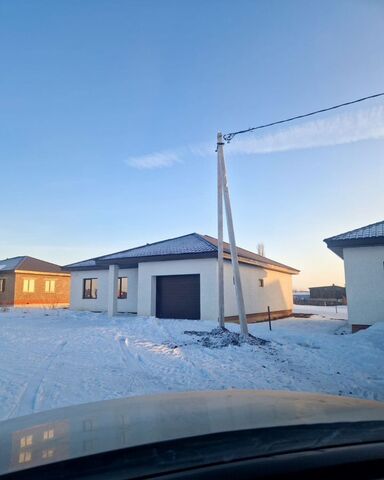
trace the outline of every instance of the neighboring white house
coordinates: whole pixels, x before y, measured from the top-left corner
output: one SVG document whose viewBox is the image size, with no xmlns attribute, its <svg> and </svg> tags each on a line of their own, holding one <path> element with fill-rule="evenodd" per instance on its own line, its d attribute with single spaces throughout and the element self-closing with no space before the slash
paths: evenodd
<svg viewBox="0 0 384 480">
<path fill-rule="evenodd" d="M 64 267 L 71 272 L 71 308 L 76 310 L 107 311 L 111 316 L 118 312 L 135 313 L 144 316 L 155 316 L 163 318 L 218 319 L 218 257 L 217 239 L 193 233 L 184 236 L 162 241 L 68 265 Z M 246 250 L 238 248 L 239 261 L 246 309 L 249 321 L 266 320 L 268 305 L 272 312 L 272 318 L 280 318 L 291 315 L 292 309 L 292 276 L 300 271 Z M 227 320 L 237 320 L 237 308 L 232 276 L 232 269 L 229 244 L 224 243 L 225 316 Z"/>
<path fill-rule="evenodd" d="M 327 247 L 344 260 L 349 321 L 353 332 L 384 320 L 384 221 L 376 223 L 325 239 Z"/>
</svg>

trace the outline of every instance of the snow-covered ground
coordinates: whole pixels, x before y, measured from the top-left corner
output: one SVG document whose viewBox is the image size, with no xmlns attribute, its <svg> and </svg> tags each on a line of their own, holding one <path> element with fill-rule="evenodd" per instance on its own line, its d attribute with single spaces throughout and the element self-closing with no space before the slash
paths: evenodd
<svg viewBox="0 0 384 480">
<path fill-rule="evenodd" d="M 306 307 L 295 308 L 300 314 L 309 311 L 317 314 L 310 318 L 291 318 L 272 322 L 272 332 L 266 323 L 250 325 L 251 333 L 271 342 L 263 346 L 242 345 L 216 349 L 206 348 L 197 343 L 198 337 L 183 334 L 185 330 L 210 330 L 216 326 L 216 322 L 163 320 L 131 316 L 120 316 L 111 320 L 104 314 L 58 310 L 19 310 L 0 311 L 0 420 L 48 409 L 74 404 L 118 397 L 170 391 L 235 388 L 295 390 L 326 393 L 384 400 L 384 323 L 353 335 L 348 333 L 345 307 L 340 308 L 336 315 L 334 307 Z M 238 325 L 228 325 L 231 330 L 238 331 Z"/>
</svg>

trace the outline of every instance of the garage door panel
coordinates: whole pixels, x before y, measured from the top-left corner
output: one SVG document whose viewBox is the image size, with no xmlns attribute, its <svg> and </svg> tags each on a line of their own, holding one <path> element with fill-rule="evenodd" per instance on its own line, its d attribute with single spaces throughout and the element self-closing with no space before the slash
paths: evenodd
<svg viewBox="0 0 384 480">
<path fill-rule="evenodd" d="M 161 318 L 194 319 L 200 319 L 200 275 L 174 275 L 170 276 L 158 276 L 156 280 L 156 317 Z"/>
</svg>

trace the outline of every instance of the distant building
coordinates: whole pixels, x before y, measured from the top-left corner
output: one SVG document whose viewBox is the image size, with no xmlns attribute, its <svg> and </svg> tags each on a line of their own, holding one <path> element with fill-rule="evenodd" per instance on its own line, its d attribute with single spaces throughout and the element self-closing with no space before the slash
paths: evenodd
<svg viewBox="0 0 384 480">
<path fill-rule="evenodd" d="M 310 298 L 310 294 L 309 291 L 294 291 L 293 294 L 293 303 L 296 304 L 308 304 L 309 298 Z"/>
<path fill-rule="evenodd" d="M 340 300 L 345 302 L 346 296 L 346 288 L 339 286 L 333 284 L 329 286 L 311 287 L 309 288 L 310 294 L 310 300 L 321 300 L 330 302 L 334 302 L 341 303 Z"/>
<path fill-rule="evenodd" d="M 328 286 L 312 287 L 307 291 L 293 292 L 293 298 L 294 304 L 301 305 L 328 306 L 333 306 L 342 304 L 346 304 L 346 288 L 334 285 Z"/>
<path fill-rule="evenodd" d="M 69 306 L 70 296 L 70 274 L 62 270 L 60 266 L 41 260 L 26 256 L 21 256 L 0 260 L 0 306 L 33 307 L 55 306 L 60 307 L 65 307 Z"/>
<path fill-rule="evenodd" d="M 344 260 L 349 318 L 353 331 L 365 328 L 375 323 L 384 321 L 384 221 L 374 223 L 324 240 L 330 250 Z"/>
</svg>

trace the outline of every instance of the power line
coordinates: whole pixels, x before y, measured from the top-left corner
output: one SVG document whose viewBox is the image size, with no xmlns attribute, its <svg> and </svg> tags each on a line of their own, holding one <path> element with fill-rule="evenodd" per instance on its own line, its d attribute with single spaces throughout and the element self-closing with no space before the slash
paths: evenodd
<svg viewBox="0 0 384 480">
<path fill-rule="evenodd" d="M 384 92 L 364 97 L 351 101 L 329 107 L 308 113 L 296 116 L 266 124 L 261 125 L 243 130 L 233 132 L 223 135 L 224 140 L 228 143 L 237 135 L 261 129 L 276 125 L 307 117 L 311 116 L 325 112 L 361 102 L 382 96 L 384 96 Z"/>
</svg>

